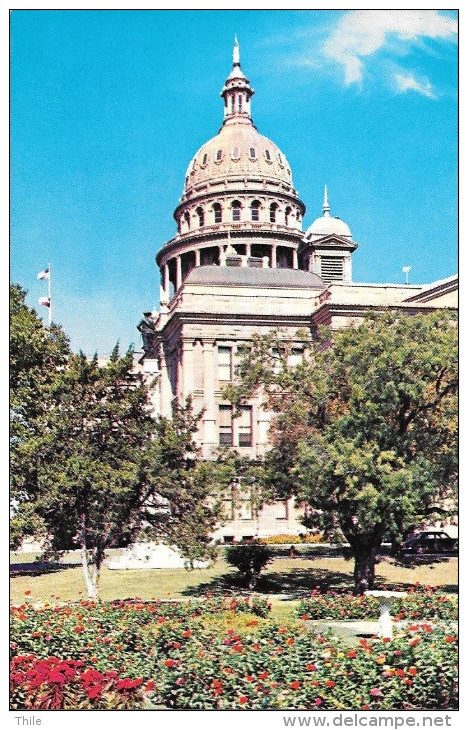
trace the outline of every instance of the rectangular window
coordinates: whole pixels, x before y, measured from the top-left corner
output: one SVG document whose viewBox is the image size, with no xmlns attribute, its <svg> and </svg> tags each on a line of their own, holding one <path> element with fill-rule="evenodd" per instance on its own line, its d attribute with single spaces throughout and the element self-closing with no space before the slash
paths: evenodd
<svg viewBox="0 0 468 730">
<path fill-rule="evenodd" d="M 238 443 L 239 447 L 248 447 L 252 446 L 252 406 L 241 406 L 238 421 Z"/>
<path fill-rule="evenodd" d="M 232 407 L 229 405 L 219 405 L 219 445 L 224 446 L 233 446 L 232 429 Z"/>
<path fill-rule="evenodd" d="M 218 377 L 219 381 L 231 381 L 232 377 L 232 347 L 218 346 Z"/>
<path fill-rule="evenodd" d="M 292 367 L 295 367 L 301 363 L 303 359 L 303 352 L 301 349 L 297 348 L 292 348 L 288 360 L 288 365 Z"/>
</svg>

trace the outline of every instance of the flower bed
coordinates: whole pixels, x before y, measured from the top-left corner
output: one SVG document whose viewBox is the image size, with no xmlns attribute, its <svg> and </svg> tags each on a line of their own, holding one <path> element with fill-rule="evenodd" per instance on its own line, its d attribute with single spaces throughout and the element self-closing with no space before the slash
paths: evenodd
<svg viewBox="0 0 468 730">
<path fill-rule="evenodd" d="M 317 590 L 312 592 L 309 596 L 301 601 L 296 611 L 298 617 L 305 619 L 368 620 L 377 620 L 380 612 L 378 600 L 370 596 L 355 596 L 350 592 L 339 593 L 330 591 L 324 594 Z M 456 621 L 458 617 L 458 603 L 451 600 L 436 588 L 426 587 L 412 588 L 404 599 L 396 599 L 392 605 L 392 614 L 397 620 L 424 621 L 433 620 Z"/>
<path fill-rule="evenodd" d="M 457 699 L 455 638 L 428 626 L 414 626 L 390 642 L 383 640 L 362 640 L 354 650 L 344 646 L 335 638 L 314 636 L 309 633 L 300 634 L 270 622 L 248 637 L 228 632 L 219 638 L 201 630 L 188 644 L 175 646 L 165 660 L 154 691 L 154 697 L 158 702 L 174 708 L 213 709 L 368 709 L 431 709 L 456 708 Z"/>
<path fill-rule="evenodd" d="M 27 604 L 12 608 L 12 660 L 11 671 L 12 709 L 138 709 L 150 700 L 158 705 L 190 709 L 274 708 L 283 709 L 455 709 L 457 700 L 456 671 L 456 639 L 446 631 L 421 624 L 412 626 L 391 641 L 364 640 L 352 650 L 330 635 L 311 634 L 301 622 L 281 626 L 266 617 L 268 606 L 264 600 L 229 596 L 198 601 L 174 603 L 130 601 L 96 604 L 85 601 L 76 605 L 46 606 L 37 610 Z"/>
</svg>

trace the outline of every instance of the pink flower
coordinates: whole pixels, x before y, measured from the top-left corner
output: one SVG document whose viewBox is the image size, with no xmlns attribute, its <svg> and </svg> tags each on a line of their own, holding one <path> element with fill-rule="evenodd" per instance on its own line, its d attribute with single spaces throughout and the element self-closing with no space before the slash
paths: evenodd
<svg viewBox="0 0 468 730">
<path fill-rule="evenodd" d="M 320 698 L 316 698 L 315 700 L 315 704 L 316 706 L 320 706 L 322 704 L 322 700 Z"/>
<path fill-rule="evenodd" d="M 370 692 L 371 696 L 383 696 L 383 695 L 382 691 L 378 688 L 372 688 Z"/>
</svg>

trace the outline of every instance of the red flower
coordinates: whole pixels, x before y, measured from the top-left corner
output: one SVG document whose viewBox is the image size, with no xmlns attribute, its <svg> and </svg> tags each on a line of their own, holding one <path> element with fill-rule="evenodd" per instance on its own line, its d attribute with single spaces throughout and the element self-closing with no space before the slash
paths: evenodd
<svg viewBox="0 0 468 730">
<path fill-rule="evenodd" d="M 222 685 L 222 683 L 218 680 L 213 680 L 213 681 L 211 685 L 214 688 L 223 686 Z"/>
<path fill-rule="evenodd" d="M 300 685 L 300 682 L 296 680 L 296 681 L 291 682 L 290 687 L 295 690 L 299 689 Z"/>
<path fill-rule="evenodd" d="M 246 626 L 254 626 L 258 625 L 258 620 L 252 620 L 248 622 L 247 621 Z"/>
<path fill-rule="evenodd" d="M 356 652 L 354 651 L 350 651 L 347 653 L 347 657 L 350 658 L 355 658 L 356 656 Z"/>
<path fill-rule="evenodd" d="M 315 700 L 315 704 L 316 706 L 320 706 L 322 704 L 322 700 L 320 698 L 316 698 Z"/>
<path fill-rule="evenodd" d="M 414 667 L 410 667 L 410 669 L 408 671 L 409 674 L 413 676 L 417 674 L 417 669 Z"/>
<path fill-rule="evenodd" d="M 294 637 L 291 637 L 287 639 L 286 643 L 289 645 L 295 644 L 294 643 Z"/>
<path fill-rule="evenodd" d="M 244 703 L 248 702 L 248 697 L 244 695 L 244 696 L 239 697 L 239 703 L 242 704 L 246 704 Z"/>
<path fill-rule="evenodd" d="M 327 680 L 326 682 L 326 686 L 329 687 L 333 687 L 335 686 L 335 682 L 330 680 Z"/>
<path fill-rule="evenodd" d="M 448 636 L 444 638 L 444 641 L 447 643 L 455 642 L 457 640 L 456 637 L 452 636 Z"/>
<path fill-rule="evenodd" d="M 317 669 L 317 667 L 313 664 L 310 664 L 306 665 L 306 670 L 311 671 L 316 671 Z"/>
<path fill-rule="evenodd" d="M 164 663 L 166 667 L 173 667 L 176 663 L 176 661 L 171 659 L 169 659 L 164 662 Z"/>
<path fill-rule="evenodd" d="M 254 676 L 250 675 L 246 676 L 246 681 L 251 682 L 255 681 L 255 680 Z"/>
<path fill-rule="evenodd" d="M 181 647 L 181 644 L 178 642 L 174 642 L 173 645 L 174 649 L 175 647 L 176 649 Z"/>
<path fill-rule="evenodd" d="M 190 637 L 191 635 L 191 630 L 185 630 L 187 631 L 183 632 L 182 636 L 185 637 Z"/>
<path fill-rule="evenodd" d="M 268 677 L 270 672 L 266 671 L 258 675 L 260 679 L 264 679 Z"/>
<path fill-rule="evenodd" d="M 92 699 L 100 696 L 101 692 L 101 688 L 102 689 L 100 685 L 93 685 L 93 686 L 87 688 L 87 695 L 89 699 Z"/>
<path fill-rule="evenodd" d="M 369 705 L 365 704 L 364 706 L 363 704 L 363 710 L 368 710 L 370 709 Z"/>
<path fill-rule="evenodd" d="M 31 590 L 26 590 L 24 593 L 24 595 L 29 595 L 31 594 Z"/>
<path fill-rule="evenodd" d="M 396 675 L 401 677 L 405 676 L 405 671 L 402 669 L 397 669 L 396 671 Z"/>
</svg>

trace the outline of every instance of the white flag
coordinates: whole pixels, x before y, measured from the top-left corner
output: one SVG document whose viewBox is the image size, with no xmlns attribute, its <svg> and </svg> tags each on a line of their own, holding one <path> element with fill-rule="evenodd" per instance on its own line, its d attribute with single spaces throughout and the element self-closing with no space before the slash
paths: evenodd
<svg viewBox="0 0 468 730">
<path fill-rule="evenodd" d="M 49 267 L 46 268 L 46 269 L 42 271 L 37 274 L 37 279 L 46 279 L 50 278 L 50 274 Z"/>
<path fill-rule="evenodd" d="M 42 305 L 49 307 L 50 307 L 50 298 L 48 297 L 40 297 L 38 300 L 38 302 Z"/>
</svg>

